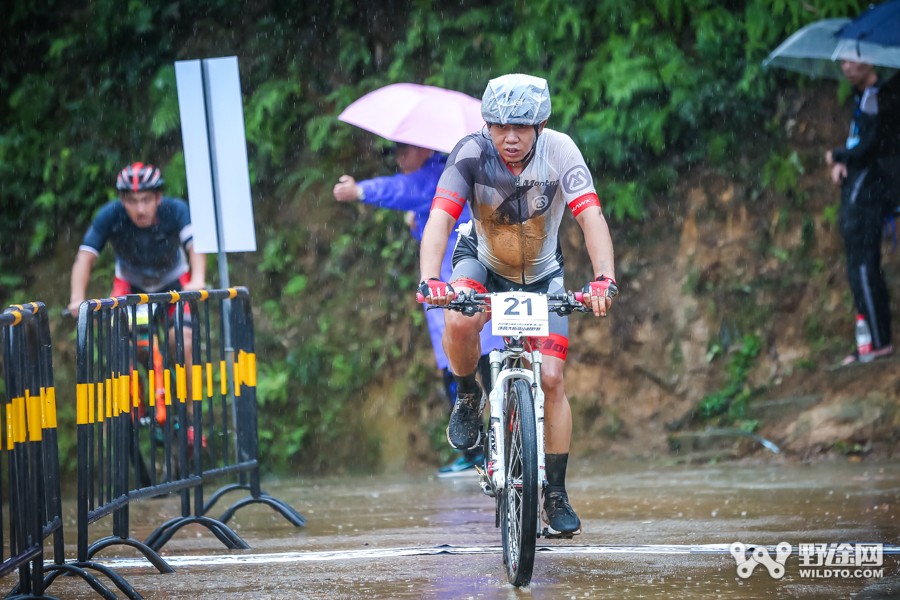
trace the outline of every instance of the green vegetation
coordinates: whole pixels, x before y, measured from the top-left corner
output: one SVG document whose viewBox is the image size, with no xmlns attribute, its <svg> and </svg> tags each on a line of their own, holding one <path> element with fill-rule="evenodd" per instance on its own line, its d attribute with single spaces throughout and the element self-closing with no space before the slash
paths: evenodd
<svg viewBox="0 0 900 600">
<path fill-rule="evenodd" d="M 746 381 L 759 353 L 761 345 L 759 337 L 754 335 L 745 335 L 738 346 L 732 349 L 727 358 L 726 381 L 721 389 L 704 397 L 696 406 L 696 415 L 704 422 L 711 422 L 715 417 L 719 425 L 734 424 L 750 433 L 758 424 L 754 421 L 745 421 L 748 404 L 754 392 Z M 713 361 L 723 350 L 716 345 L 710 351 L 709 358 Z"/>
<path fill-rule="evenodd" d="M 366 151 L 371 137 L 334 119 L 345 106 L 364 93 L 391 82 L 412 81 L 450 87 L 479 97 L 488 77 L 520 70 L 548 78 L 555 106 L 551 126 L 574 136 L 595 174 L 606 212 L 615 220 L 637 219 L 691 167 L 703 163 L 727 169 L 744 155 L 746 140 L 775 142 L 765 163 L 764 184 L 782 192 L 794 193 L 803 165 L 779 145 L 776 133 L 760 131 L 756 124 L 773 119 L 780 74 L 763 72 L 759 61 L 785 36 L 808 21 L 858 12 L 862 1 L 837 0 L 809 3 L 798 0 L 651 0 L 634 4 L 615 0 L 456 2 L 400 0 L 366 3 L 337 0 L 328 3 L 196 1 L 135 2 L 13 1 L 0 25 L 0 177 L 5 218 L 0 223 L 0 299 L 21 301 L 34 282 L 24 264 L 50 257 L 59 243 L 74 248 L 97 207 L 112 194 L 112 176 L 123 163 L 140 158 L 162 165 L 172 195 L 186 195 L 173 62 L 178 60 L 235 55 L 239 56 L 253 193 L 257 203 L 259 252 L 235 260 L 235 283 L 248 283 L 259 313 L 261 435 L 279 468 L 324 468 L 341 457 L 321 450 L 365 429 L 356 414 L 361 394 L 385 366 L 428 342 L 400 334 L 421 325 L 421 311 L 407 299 L 416 275 L 416 255 L 400 216 L 333 205 L 330 184 L 343 170 L 366 176 L 384 171 L 375 154 Z M 739 405 L 741 374 L 736 372 L 725 397 L 709 400 L 709 410 Z M 409 394 L 429 378 L 409 365 Z M 363 434 L 350 451 L 372 450 Z"/>
</svg>

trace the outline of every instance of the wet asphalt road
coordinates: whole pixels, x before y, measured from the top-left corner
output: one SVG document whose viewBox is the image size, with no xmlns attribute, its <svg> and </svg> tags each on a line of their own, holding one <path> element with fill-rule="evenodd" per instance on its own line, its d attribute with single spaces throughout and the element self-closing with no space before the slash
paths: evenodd
<svg viewBox="0 0 900 600">
<path fill-rule="evenodd" d="M 230 523 L 252 549 L 228 550 L 208 531 L 194 524 L 179 531 L 161 553 L 177 572 L 159 575 L 129 547 L 107 548 L 96 559 L 124 576 L 144 598 L 506 598 L 900 598 L 899 547 L 900 470 L 895 464 L 837 461 L 806 466 L 772 461 L 766 464 L 727 464 L 695 466 L 638 463 L 592 466 L 582 461 L 571 466 L 570 497 L 584 524 L 584 533 L 571 540 L 539 540 L 533 582 L 529 588 L 517 589 L 506 583 L 492 500 L 481 493 L 473 476 L 438 480 L 432 473 L 312 479 L 264 483 L 265 491 L 293 506 L 308 519 L 307 527 L 295 528 L 267 506 L 256 505 L 242 509 Z M 824 571 L 803 576 L 799 544 L 841 544 L 883 543 L 883 577 L 835 577 Z M 772 578 L 764 565 L 758 565 L 748 578 L 741 578 L 729 549 L 734 542 L 768 546 L 773 560 L 777 543 L 792 544 L 781 579 Z M 131 520 L 136 538 L 142 539 L 179 509 L 176 499 L 151 499 L 132 504 Z M 95 598 L 94 592 L 78 579 L 67 577 L 54 582 L 49 592 L 60 598 Z M 92 540 L 108 534 L 104 520 L 92 528 Z M 74 526 L 67 530 L 67 542 L 74 543 Z"/>
</svg>

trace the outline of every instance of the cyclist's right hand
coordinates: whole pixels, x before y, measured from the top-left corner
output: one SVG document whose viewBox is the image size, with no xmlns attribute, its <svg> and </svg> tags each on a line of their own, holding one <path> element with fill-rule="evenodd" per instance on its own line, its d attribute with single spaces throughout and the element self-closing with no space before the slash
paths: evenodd
<svg viewBox="0 0 900 600">
<path fill-rule="evenodd" d="M 452 286 L 448 283 L 444 282 L 437 278 L 430 278 L 420 282 L 417 291 L 417 299 L 422 302 L 440 306 L 445 306 L 457 296 Z"/>
<path fill-rule="evenodd" d="M 72 317 L 78 317 L 78 313 L 81 302 L 82 304 L 82 299 L 77 301 L 72 301 L 67 305 L 66 310 Z"/>
</svg>

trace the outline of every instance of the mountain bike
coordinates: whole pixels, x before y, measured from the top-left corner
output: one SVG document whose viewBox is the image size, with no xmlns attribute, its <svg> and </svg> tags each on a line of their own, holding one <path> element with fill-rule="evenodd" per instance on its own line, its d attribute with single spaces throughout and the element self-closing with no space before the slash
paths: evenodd
<svg viewBox="0 0 900 600">
<path fill-rule="evenodd" d="M 481 490 L 496 501 L 495 526 L 501 529 L 504 565 L 509 582 L 518 587 L 528 585 L 532 577 L 537 537 L 549 537 L 548 528 L 541 525 L 541 507 L 542 495 L 548 484 L 545 472 L 544 429 L 544 396 L 541 386 L 542 355 L 535 339 L 548 336 L 548 312 L 554 312 L 561 315 L 591 311 L 581 301 L 582 293 L 550 294 L 514 292 L 479 294 L 472 291 L 461 293 L 444 308 L 470 315 L 490 311 L 494 335 L 503 335 L 504 349 L 490 352 L 492 387 L 489 395 L 490 418 L 485 440 L 484 465 L 479 470 Z"/>
<path fill-rule="evenodd" d="M 133 420 L 138 426 L 135 442 L 135 455 L 146 456 L 150 464 L 139 466 L 137 477 L 142 486 L 153 485 L 162 477 L 168 479 L 175 477 L 184 466 L 178 458 L 178 445 L 182 438 L 176 433 L 182 425 L 182 419 L 189 424 L 191 420 L 191 403 L 185 403 L 185 412 L 180 418 L 175 396 L 187 397 L 186 377 L 179 380 L 177 372 L 180 367 L 167 367 L 173 360 L 173 308 L 168 304 L 143 301 L 125 308 L 131 342 L 132 393 L 135 400 L 132 411 Z M 189 453 L 195 444 L 193 425 L 187 425 L 186 445 Z M 201 448 L 207 448 L 206 436 L 202 435 L 200 442 Z M 149 435 L 141 435 L 142 429 Z"/>
<path fill-rule="evenodd" d="M 172 462 L 172 458 L 158 456 L 165 448 L 166 426 L 173 399 L 173 378 L 170 369 L 165 366 L 170 350 L 166 333 L 163 312 L 168 307 L 142 302 L 124 307 L 122 314 L 124 318 L 123 329 L 119 334 L 127 336 L 130 340 L 124 343 L 128 350 L 118 358 L 125 362 L 116 366 L 130 378 L 131 409 L 134 445 L 133 453 L 134 477 L 140 487 L 153 486 L 161 474 L 160 470 Z M 99 337 L 109 339 L 114 335 L 113 321 L 97 322 Z M 66 308 L 61 312 L 65 318 L 73 318 Z M 112 368 L 112 365 L 97 365 L 98 368 Z"/>
<path fill-rule="evenodd" d="M 159 342 L 154 343 L 154 338 L 161 340 L 165 338 L 158 332 L 153 336 L 150 314 L 150 304 L 137 304 L 128 313 L 129 321 L 134 320 L 134 330 L 136 341 L 135 363 L 144 369 L 147 382 L 152 384 L 153 390 L 151 394 L 145 394 L 143 377 L 132 378 L 137 384 L 133 392 L 137 400 L 137 412 L 135 416 L 142 425 L 149 426 L 152 412 L 157 425 L 161 427 L 165 425 L 167 414 L 166 391 L 171 388 L 167 383 L 169 372 L 164 368 L 162 355 Z M 171 396 L 167 403 L 171 405 Z"/>
<path fill-rule="evenodd" d="M 169 388 L 169 374 L 163 365 L 164 361 L 161 348 L 166 336 L 151 325 L 151 307 L 147 302 L 128 307 L 125 312 L 128 328 L 128 335 L 133 338 L 134 353 L 131 368 L 131 392 L 135 400 L 133 415 L 135 421 L 144 426 L 149 426 L 152 417 L 160 428 L 166 423 L 166 392 Z M 60 313 L 64 319 L 76 319 L 67 309 L 63 308 Z M 145 389 L 148 384 L 153 388 L 149 394 Z M 161 318 L 158 314 L 153 320 L 161 323 Z M 167 404 L 172 404 L 170 396 Z"/>
</svg>

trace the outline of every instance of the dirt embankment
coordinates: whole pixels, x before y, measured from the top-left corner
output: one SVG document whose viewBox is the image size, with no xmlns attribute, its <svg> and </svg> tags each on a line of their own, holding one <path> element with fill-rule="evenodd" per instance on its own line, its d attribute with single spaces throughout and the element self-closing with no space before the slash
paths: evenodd
<svg viewBox="0 0 900 600">
<path fill-rule="evenodd" d="M 833 368 L 852 348 L 853 309 L 844 269 L 843 248 L 834 218 L 838 197 L 822 158 L 825 149 L 840 141 L 848 119 L 830 87 L 819 97 L 801 96 L 788 99 L 782 124 L 788 130 L 792 150 L 804 170 L 794 191 L 784 194 L 765 192 L 712 171 L 697 173 L 681 183 L 645 222 L 615 231 L 618 272 L 623 292 L 607 324 L 573 319 L 574 344 L 567 378 L 575 416 L 577 444 L 584 452 L 620 455 L 672 455 L 703 459 L 768 452 L 758 439 L 732 429 L 739 424 L 777 445 L 782 454 L 808 459 L 827 453 L 892 455 L 900 437 L 900 360 L 896 355 L 867 365 Z M 747 407 L 736 420 L 700 419 L 696 409 L 704 399 L 736 386 L 743 391 Z M 885 243 L 884 268 L 891 294 L 894 323 L 900 322 L 900 253 Z M 759 336 L 759 353 L 741 373 L 731 359 L 745 350 L 746 335 Z M 579 233 L 572 230 L 569 242 L 575 248 Z"/>
<path fill-rule="evenodd" d="M 833 368 L 853 347 L 853 310 L 836 218 L 839 190 L 831 184 L 823 158 L 825 149 L 841 142 L 849 117 L 836 100 L 834 88 L 824 84 L 816 94 L 807 92 L 784 98 L 784 110 L 775 125 L 786 129 L 791 144 L 783 157 L 799 175 L 785 192 L 761 184 L 760 157 L 772 155 L 772 142 L 759 140 L 738 163 L 744 171 L 740 177 L 712 168 L 695 170 L 651 206 L 644 221 L 623 224 L 611 221 L 621 294 L 608 320 L 572 316 L 566 386 L 574 416 L 573 453 L 580 457 L 671 457 L 676 460 L 699 461 L 767 455 L 776 449 L 780 455 L 802 460 L 848 456 L 891 456 L 900 442 L 900 359 L 898 355 L 866 365 Z M 442 447 L 447 410 L 436 385 L 428 401 L 388 377 L 380 389 L 373 390 L 363 411 L 383 433 L 382 454 L 387 469 L 402 469 L 434 458 L 434 447 Z M 567 262 L 567 287 L 579 286 L 587 271 L 580 228 L 568 219 L 561 238 Z M 900 321 L 900 253 L 886 245 L 884 262 L 895 323 Z M 705 419 L 699 407 L 709 403 L 718 397 L 722 413 Z M 430 362 L 430 350 L 422 344 L 415 360 Z M 407 436 L 396 436 L 398 425 L 409 431 Z"/>
</svg>

